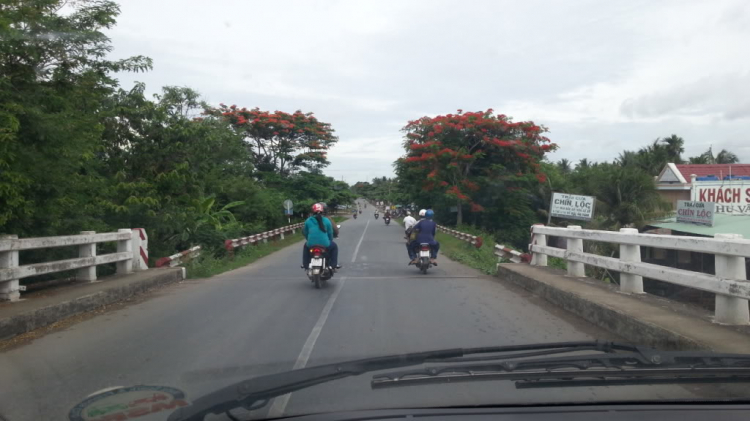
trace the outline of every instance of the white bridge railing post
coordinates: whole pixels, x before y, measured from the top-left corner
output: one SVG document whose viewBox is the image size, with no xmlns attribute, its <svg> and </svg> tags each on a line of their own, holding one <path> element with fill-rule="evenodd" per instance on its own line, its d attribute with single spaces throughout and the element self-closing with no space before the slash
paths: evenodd
<svg viewBox="0 0 750 421">
<path fill-rule="evenodd" d="M 534 245 L 545 246 L 547 245 L 546 234 L 536 234 L 533 230 L 535 226 L 545 226 L 542 224 L 535 224 L 532 228 L 531 243 L 532 247 Z M 541 253 L 533 253 L 532 251 L 532 255 L 530 264 L 537 266 L 548 266 L 548 255 Z"/>
<path fill-rule="evenodd" d="M 16 301 L 20 300 L 20 284 L 19 279 L 12 279 L 4 281 L 0 281 L 0 300 L 9 301 Z M 13 269 L 19 267 L 19 262 L 18 251 L 10 250 L 8 251 L 0 252 L 0 269 Z M 0 241 L 6 241 L 11 242 L 19 237 L 16 235 L 0 235 Z"/>
<path fill-rule="evenodd" d="M 620 272 L 620 292 L 640 294 L 644 293 L 643 286 L 643 280 L 642 276 L 637 275 L 625 272 Z M 626 262 L 641 262 L 641 251 L 639 245 L 629 244 L 620 244 L 620 260 Z M 623 228 L 619 231 L 624 234 L 629 234 L 637 236 L 639 233 L 637 229 L 633 228 Z"/>
<path fill-rule="evenodd" d="M 124 229 L 119 229 L 117 233 L 130 233 L 131 237 L 125 240 L 121 240 L 117 241 L 117 253 L 128 252 L 132 252 L 132 230 L 128 228 Z M 126 260 L 118 261 L 116 264 L 116 274 L 125 274 L 132 273 L 133 269 L 132 258 Z"/>
<path fill-rule="evenodd" d="M 750 321 L 750 313 L 748 305 L 748 300 L 740 298 L 716 294 L 715 297 L 715 323 L 738 325 L 747 325 Z M 746 273 L 745 258 L 740 256 L 734 256 L 715 254 L 715 271 L 717 276 L 725 279 L 742 280 L 747 280 Z M 721 239 L 740 239 L 743 237 L 738 234 L 716 234 L 714 238 Z"/>
<path fill-rule="evenodd" d="M 79 280 L 93 282 L 97 280 L 96 269 L 96 265 L 91 265 L 93 266 L 83 267 L 78 269 L 76 278 Z M 96 243 L 91 243 L 89 244 L 83 244 L 79 245 L 79 257 L 81 258 L 96 257 Z M 92 235 L 96 233 L 95 231 L 81 231 L 80 235 Z"/>
<path fill-rule="evenodd" d="M 568 276 L 575 277 L 585 277 L 585 268 L 584 263 L 570 260 L 567 260 L 567 272 Z M 581 253 L 583 252 L 583 240 L 576 238 L 567 238 L 567 248 L 568 252 Z M 580 230 L 583 228 L 580 226 L 568 226 L 567 229 L 572 230 Z"/>
</svg>

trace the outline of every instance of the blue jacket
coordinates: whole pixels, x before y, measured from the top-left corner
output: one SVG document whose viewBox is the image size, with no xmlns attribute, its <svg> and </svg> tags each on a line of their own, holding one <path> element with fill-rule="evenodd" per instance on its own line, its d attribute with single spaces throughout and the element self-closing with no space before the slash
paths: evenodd
<svg viewBox="0 0 750 421">
<path fill-rule="evenodd" d="M 328 217 L 322 216 L 323 223 L 326 229 L 326 233 L 320 230 L 317 220 L 313 215 L 306 220 L 302 231 L 306 239 L 306 244 L 309 246 L 316 246 L 329 247 L 333 238 L 333 227 Z"/>
<path fill-rule="evenodd" d="M 427 219 L 422 219 L 413 227 L 413 231 L 417 233 L 415 241 L 419 243 L 428 243 L 432 244 L 435 240 L 436 230 L 437 224 L 433 220 Z"/>
</svg>

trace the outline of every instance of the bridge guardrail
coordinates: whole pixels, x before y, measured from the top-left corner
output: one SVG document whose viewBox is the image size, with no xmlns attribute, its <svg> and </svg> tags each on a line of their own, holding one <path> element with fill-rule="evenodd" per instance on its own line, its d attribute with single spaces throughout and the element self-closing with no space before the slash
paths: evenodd
<svg viewBox="0 0 750 421">
<path fill-rule="evenodd" d="M 302 229 L 304 223 L 297 223 L 265 232 L 236 239 L 225 240 L 225 248 L 228 253 L 232 254 L 236 248 L 244 247 L 249 244 L 256 244 L 260 242 L 266 243 L 270 239 L 274 239 L 278 237 L 283 240 L 285 238 L 284 234 L 289 232 L 296 233 L 296 229 Z"/>
<path fill-rule="evenodd" d="M 473 245 L 477 248 L 481 247 L 483 243 L 483 239 L 481 237 L 470 234 L 465 233 L 445 227 L 446 226 L 437 225 L 438 230 L 440 231 L 467 242 Z"/>
<path fill-rule="evenodd" d="M 498 260 L 503 259 L 507 259 L 514 263 L 528 263 L 532 257 L 529 254 L 520 252 L 512 249 L 504 245 L 495 244 L 494 249 L 494 253 L 498 258 Z M 477 248 L 481 248 L 483 241 L 482 237 L 472 235 L 455 230 L 439 225 L 437 226 L 440 231 L 468 242 Z"/>
<path fill-rule="evenodd" d="M 35 276 L 77 269 L 76 279 L 93 282 L 97 280 L 96 265 L 116 263 L 118 274 L 130 273 L 136 270 L 146 270 L 148 261 L 147 236 L 143 229 L 128 229 L 107 233 L 97 233 L 93 231 L 83 231 L 77 235 L 48 237 L 26 238 L 19 239 L 16 235 L 8 235 L 0 236 L 0 300 L 16 301 L 20 299 L 20 292 L 26 289 L 20 285 L 20 279 Z M 78 246 L 79 254 L 77 258 L 23 265 L 19 265 L 19 251 L 72 246 Z M 97 256 L 96 243 L 117 242 L 117 252 Z"/>
<path fill-rule="evenodd" d="M 203 248 L 199 245 L 186 250 L 167 257 L 165 257 L 158 259 L 155 265 L 157 267 L 174 267 L 186 263 L 191 260 L 200 256 L 202 249 Z"/>
<path fill-rule="evenodd" d="M 536 224 L 532 228 L 532 238 L 529 250 L 532 254 L 531 265 L 547 266 L 547 255 L 566 259 L 568 275 L 574 277 L 585 277 L 585 264 L 620 272 L 620 292 L 643 294 L 643 277 L 710 292 L 715 294 L 715 322 L 734 325 L 750 323 L 750 311 L 747 303 L 750 298 L 750 283 L 747 278 L 744 259 L 750 257 L 750 241 L 736 234 L 717 234 L 712 238 L 642 234 L 633 228 L 623 228 L 619 232 L 586 230 L 577 225 L 564 228 L 548 227 Z M 641 246 L 675 250 L 696 251 L 715 254 L 715 275 L 641 262 Z M 614 258 L 583 252 L 583 240 L 620 244 L 620 258 Z M 567 249 L 547 246 L 546 236 L 567 238 Z"/>
</svg>

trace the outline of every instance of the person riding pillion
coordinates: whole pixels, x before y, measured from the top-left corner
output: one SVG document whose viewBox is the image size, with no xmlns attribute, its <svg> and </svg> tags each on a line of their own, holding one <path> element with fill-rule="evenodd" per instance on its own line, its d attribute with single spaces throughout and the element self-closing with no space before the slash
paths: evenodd
<svg viewBox="0 0 750 421">
<path fill-rule="evenodd" d="M 308 270 L 311 259 L 310 247 L 316 246 L 325 247 L 327 250 L 330 266 L 338 269 L 342 267 L 338 263 L 338 249 L 337 245 L 333 240 L 335 233 L 334 227 L 330 219 L 322 215 L 323 211 L 323 207 L 321 203 L 317 203 L 312 206 L 312 214 L 305 222 L 302 231 L 306 241 L 303 248 L 303 269 Z"/>
<path fill-rule="evenodd" d="M 424 212 L 424 218 L 417 222 L 412 229 L 412 232 L 416 234 L 416 238 L 413 240 L 408 248 L 409 256 L 411 260 L 410 264 L 417 264 L 417 255 L 416 250 L 420 244 L 426 243 L 430 245 L 431 262 L 433 265 L 437 265 L 436 260 L 440 245 L 435 239 L 437 224 L 433 221 L 434 213 L 430 208 Z"/>
<path fill-rule="evenodd" d="M 417 223 L 416 219 L 412 216 L 410 211 L 407 211 L 407 215 L 403 220 L 406 238 L 408 239 L 411 232 L 412 227 Z"/>
</svg>

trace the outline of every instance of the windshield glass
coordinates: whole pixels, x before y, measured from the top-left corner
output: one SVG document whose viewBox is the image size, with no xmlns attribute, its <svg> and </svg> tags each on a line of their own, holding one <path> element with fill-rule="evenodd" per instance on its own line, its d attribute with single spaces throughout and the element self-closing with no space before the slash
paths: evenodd
<svg viewBox="0 0 750 421">
<path fill-rule="evenodd" d="M 222 403 L 213 392 L 245 380 L 256 380 L 232 391 L 231 415 L 254 419 L 350 410 L 485 405 L 749 398 L 740 360 L 712 359 L 710 352 L 750 354 L 746 257 L 750 257 L 750 149 L 750 65 L 745 52 L 750 33 L 750 4 L 744 1 L 389 1 L 7 0 L 0 9 L 0 419 L 11 421 L 38 419 L 106 420 L 165 419 L 176 410 Z M 460 348 L 457 355 L 415 359 L 414 364 L 373 363 L 335 366 L 332 372 L 303 371 L 292 377 L 262 377 L 346 361 Z M 677 358 L 668 351 L 705 352 Z M 227 419 L 221 405 L 211 419 Z M 511 346 L 488 353 L 470 349 Z"/>
</svg>

